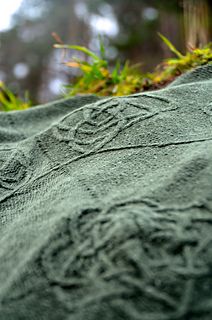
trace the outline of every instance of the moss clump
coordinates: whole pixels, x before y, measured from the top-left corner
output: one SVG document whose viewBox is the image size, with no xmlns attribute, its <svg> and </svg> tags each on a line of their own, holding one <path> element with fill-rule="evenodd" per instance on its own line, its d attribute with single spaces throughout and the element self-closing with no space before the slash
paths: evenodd
<svg viewBox="0 0 212 320">
<path fill-rule="evenodd" d="M 109 62 L 105 59 L 105 47 L 100 39 L 100 54 L 98 55 L 84 47 L 73 45 L 55 44 L 54 48 L 78 50 L 82 52 L 90 58 L 90 62 L 75 58 L 71 61 L 63 62 L 67 67 L 80 69 L 81 75 L 77 77 L 74 83 L 66 86 L 65 96 L 73 96 L 79 94 L 95 94 L 101 96 L 122 96 L 144 91 L 157 89 L 163 87 L 174 80 L 178 76 L 194 68 L 205 64 L 212 63 L 212 44 L 210 43 L 204 47 L 200 48 L 190 48 L 184 55 L 177 50 L 164 35 L 159 34 L 162 39 L 173 53 L 177 57 L 167 59 L 157 66 L 153 72 L 149 73 L 144 73 L 140 70 L 138 65 L 132 65 L 127 61 L 122 68 L 118 60 L 112 70 L 109 66 Z M 22 110 L 33 106 L 26 93 L 24 100 L 14 94 L 11 90 L 7 88 L 3 82 L 0 82 L 0 111 Z"/>
<path fill-rule="evenodd" d="M 170 42 L 167 38 L 160 34 L 160 36 L 169 48 L 177 57 L 164 60 L 152 73 L 142 73 L 137 66 L 131 66 L 127 61 L 121 69 L 119 61 L 112 71 L 109 67 L 109 64 L 104 55 L 105 51 L 104 46 L 100 42 L 100 54 L 99 56 L 90 51 L 86 48 L 77 46 L 58 44 L 54 46 L 56 48 L 77 50 L 83 52 L 90 57 L 91 62 L 73 58 L 73 61 L 64 62 L 65 65 L 72 68 L 78 68 L 81 72 L 81 76 L 79 76 L 73 84 L 67 85 L 66 95 L 71 96 L 78 94 L 95 94 L 101 96 L 119 96 L 131 94 L 138 92 L 160 88 L 171 82 L 178 76 L 198 66 L 204 65 L 212 62 L 212 44 L 210 43 L 206 46 L 202 48 L 193 48 L 187 51 L 185 55 L 179 52 Z"/>
</svg>

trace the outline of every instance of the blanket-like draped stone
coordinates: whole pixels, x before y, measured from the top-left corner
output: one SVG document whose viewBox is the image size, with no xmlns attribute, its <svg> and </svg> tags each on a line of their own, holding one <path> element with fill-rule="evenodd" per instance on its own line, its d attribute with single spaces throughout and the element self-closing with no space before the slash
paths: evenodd
<svg viewBox="0 0 212 320">
<path fill-rule="evenodd" d="M 0 114 L 0 320 L 175 320 L 195 319 L 212 320 L 212 65 L 199 68 L 181 77 L 164 89 L 121 97 L 99 98 L 92 96 L 76 97 L 21 111 Z"/>
</svg>

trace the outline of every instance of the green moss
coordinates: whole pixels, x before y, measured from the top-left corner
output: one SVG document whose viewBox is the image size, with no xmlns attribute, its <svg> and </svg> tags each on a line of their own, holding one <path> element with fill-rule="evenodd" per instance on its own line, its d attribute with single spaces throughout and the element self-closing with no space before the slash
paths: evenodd
<svg viewBox="0 0 212 320">
<path fill-rule="evenodd" d="M 149 73 L 144 73 L 139 69 L 139 65 L 132 65 L 127 61 L 122 67 L 119 61 L 116 62 L 115 67 L 111 70 L 108 62 L 105 57 L 105 48 L 100 38 L 100 54 L 98 55 L 84 47 L 73 45 L 68 45 L 58 44 L 54 45 L 55 48 L 76 50 L 84 53 L 90 58 L 91 62 L 75 58 L 65 63 L 67 67 L 80 69 L 81 75 L 77 77 L 74 83 L 66 85 L 66 91 L 65 96 L 73 96 L 79 94 L 95 94 L 101 96 L 122 96 L 144 91 L 157 89 L 163 87 L 172 81 L 178 76 L 194 68 L 205 64 L 212 63 L 212 44 L 210 43 L 202 48 L 193 48 L 188 50 L 184 55 L 177 50 L 167 38 L 160 34 L 158 34 L 171 51 L 177 57 L 167 59 L 157 66 L 153 72 Z M 4 83 L 0 82 L 0 111 L 22 110 L 29 108 L 32 104 L 27 95 L 22 99 L 18 97 L 6 87 Z"/>
<path fill-rule="evenodd" d="M 159 35 L 163 41 L 176 56 L 176 58 L 170 58 L 165 60 L 151 73 L 142 73 L 137 66 L 131 66 L 127 61 L 123 67 L 121 67 L 119 62 L 117 62 L 113 70 L 110 70 L 108 62 L 104 57 L 105 48 L 101 42 L 100 45 L 100 56 L 98 56 L 84 47 L 64 45 L 59 44 L 55 45 L 56 48 L 65 49 L 72 49 L 84 52 L 86 54 L 91 57 L 91 62 L 73 58 L 74 61 L 66 62 L 65 65 L 72 68 L 78 68 L 81 72 L 81 76 L 78 77 L 74 83 L 67 86 L 67 91 L 66 95 L 71 96 L 78 94 L 94 94 L 102 96 L 119 96 L 131 94 L 147 90 L 160 88 L 171 82 L 178 76 L 198 66 L 204 65 L 212 62 L 212 44 L 210 43 L 206 46 L 202 48 L 194 48 L 187 51 L 185 55 L 179 52 L 167 38 L 160 34 Z"/>
</svg>

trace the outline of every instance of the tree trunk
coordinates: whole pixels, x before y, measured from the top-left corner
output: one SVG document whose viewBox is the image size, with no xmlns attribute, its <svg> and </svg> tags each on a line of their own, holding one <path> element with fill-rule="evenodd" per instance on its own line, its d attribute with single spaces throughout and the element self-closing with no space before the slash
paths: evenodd
<svg viewBox="0 0 212 320">
<path fill-rule="evenodd" d="M 185 37 L 186 46 L 193 48 L 201 46 L 203 46 L 209 42 L 209 28 L 210 30 L 209 24 L 210 10 L 209 5 L 207 0 L 183 0 L 184 19 Z"/>
</svg>

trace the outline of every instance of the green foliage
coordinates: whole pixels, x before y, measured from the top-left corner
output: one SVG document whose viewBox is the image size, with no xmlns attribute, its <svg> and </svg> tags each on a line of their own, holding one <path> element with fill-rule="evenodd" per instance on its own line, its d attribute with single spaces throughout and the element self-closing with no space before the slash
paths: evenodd
<svg viewBox="0 0 212 320">
<path fill-rule="evenodd" d="M 100 40 L 100 57 L 84 47 L 70 45 L 56 44 L 54 48 L 67 49 L 74 49 L 82 52 L 89 56 L 91 60 L 90 62 L 74 58 L 73 61 L 65 62 L 65 66 L 77 68 L 81 71 L 82 75 L 77 78 L 74 84 L 67 86 L 67 95 L 86 94 L 96 94 L 102 96 L 106 96 L 110 95 L 117 96 L 132 94 L 136 92 L 141 91 L 160 88 L 172 81 L 179 75 L 196 67 L 202 65 L 212 62 L 212 45 L 211 43 L 202 48 L 192 48 L 184 55 L 178 51 L 170 41 L 164 35 L 158 34 L 166 45 L 167 45 L 171 52 L 175 54 L 177 58 L 170 58 L 163 61 L 160 65 L 156 67 L 155 71 L 151 73 L 143 73 L 138 69 L 138 65 L 132 67 L 127 61 L 122 68 L 118 60 L 113 70 L 110 70 L 109 65 L 105 57 L 105 49 L 102 42 Z"/>
<path fill-rule="evenodd" d="M 105 49 L 103 44 L 100 39 L 100 56 L 98 56 L 89 50 L 84 47 L 57 44 L 53 47 L 63 49 L 72 49 L 80 51 L 84 53 L 91 58 L 91 63 L 77 58 L 73 58 L 73 61 L 65 62 L 66 66 L 74 68 L 78 68 L 82 73 L 82 74 L 73 85 L 68 86 L 68 95 L 75 95 L 81 93 L 85 94 L 87 93 L 92 94 L 96 94 L 104 96 L 111 95 L 121 95 L 130 94 L 134 90 L 140 88 L 140 77 L 139 77 L 135 67 L 130 67 L 127 61 L 122 69 L 119 60 L 111 72 L 108 62 L 105 58 Z"/>
<path fill-rule="evenodd" d="M 79 94 L 94 94 L 102 96 L 120 96 L 132 94 L 138 92 L 160 88 L 171 82 L 178 76 L 198 66 L 203 65 L 208 63 L 212 63 L 212 44 L 210 43 L 206 46 L 202 48 L 190 48 L 185 55 L 181 54 L 166 37 L 160 34 L 159 35 L 163 41 L 176 56 L 176 58 L 171 58 L 164 60 L 161 64 L 157 66 L 154 72 L 150 73 L 142 73 L 138 65 L 130 65 L 128 61 L 122 66 L 118 60 L 112 70 L 108 62 L 105 57 L 105 48 L 100 38 L 100 55 L 96 54 L 84 47 L 73 45 L 55 44 L 54 48 L 76 50 L 84 53 L 91 60 L 89 61 L 74 58 L 72 61 L 64 62 L 66 66 L 79 69 L 81 74 L 72 85 L 70 83 L 67 88 L 66 96 L 71 96 Z M 18 97 L 6 87 L 4 83 L 0 81 L 0 111 L 22 110 L 29 108 L 32 104 L 27 95 L 27 93 L 24 100 Z"/>
<path fill-rule="evenodd" d="M 175 58 L 170 58 L 165 60 L 156 68 L 155 72 L 148 75 L 151 80 L 151 85 L 156 88 L 166 84 L 170 82 L 180 75 L 199 66 L 210 63 L 212 63 L 212 42 L 202 48 L 192 48 L 183 55 L 176 50 L 173 45 L 169 46 L 169 42 L 165 41 L 165 42 L 171 50 L 171 51 L 175 53 L 177 57 Z M 167 40 L 163 35 L 163 40 Z"/>
<path fill-rule="evenodd" d="M 26 92 L 25 96 L 25 99 L 23 100 L 15 95 L 11 90 L 7 88 L 3 82 L 0 82 L 0 111 L 6 111 L 19 110 L 23 110 L 29 108 L 31 105 L 31 103 Z"/>
</svg>

